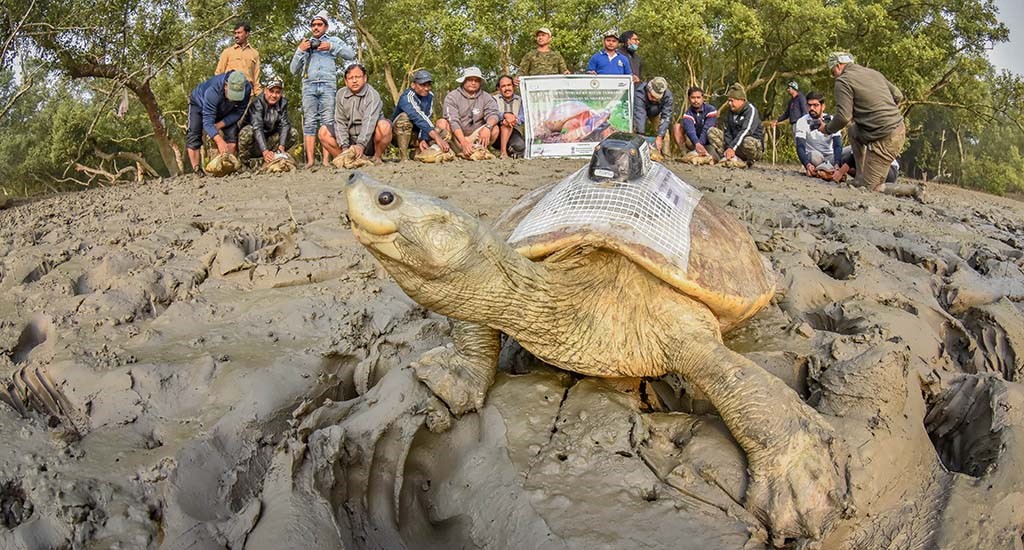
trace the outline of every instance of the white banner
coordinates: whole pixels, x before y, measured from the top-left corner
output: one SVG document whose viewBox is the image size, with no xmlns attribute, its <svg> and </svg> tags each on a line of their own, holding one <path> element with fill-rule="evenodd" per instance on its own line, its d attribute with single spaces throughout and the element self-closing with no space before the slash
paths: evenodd
<svg viewBox="0 0 1024 550">
<path fill-rule="evenodd" d="M 633 92 L 631 76 L 590 75 L 523 76 L 520 81 L 521 93 L 524 102 L 526 157 L 581 157 L 590 156 L 598 142 L 615 131 L 630 132 L 632 124 Z"/>
</svg>

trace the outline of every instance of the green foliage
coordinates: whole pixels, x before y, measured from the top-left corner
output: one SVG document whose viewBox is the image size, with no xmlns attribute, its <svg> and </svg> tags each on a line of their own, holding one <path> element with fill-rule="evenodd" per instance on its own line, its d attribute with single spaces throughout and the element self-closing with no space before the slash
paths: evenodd
<svg viewBox="0 0 1024 550">
<path fill-rule="evenodd" d="M 656 0 L 455 0 L 447 3 L 424 0 L 342 0 L 325 4 L 308 0 L 99 0 L 36 1 L 8 0 L 11 14 L 23 13 L 32 6 L 27 26 L 17 31 L 12 49 L 0 56 L 0 107 L 14 96 L 18 84 L 13 66 L 42 63 L 61 86 L 31 89 L 0 121 L 0 185 L 27 181 L 52 183 L 63 178 L 70 162 L 95 163 L 94 149 L 141 152 L 157 169 L 164 169 L 168 150 L 158 150 L 151 122 L 138 96 L 131 95 L 123 118 L 114 115 L 128 77 L 145 80 L 151 88 L 172 141 L 182 148 L 188 92 L 213 72 L 220 51 L 231 44 L 231 32 L 236 19 L 248 20 L 253 30 L 250 41 L 260 52 L 264 82 L 272 75 L 282 77 L 295 121 L 299 120 L 301 80 L 287 69 L 298 41 L 309 33 L 308 17 L 325 6 L 332 17 L 330 35 L 357 48 L 386 104 L 407 86 L 410 73 L 422 66 L 434 72 L 436 97 L 444 98 L 462 66 L 477 65 L 491 78 L 511 70 L 535 46 L 533 32 L 542 26 L 553 29 L 553 48 L 563 55 L 572 71 L 582 71 L 589 56 L 601 47 L 600 34 L 608 27 L 639 32 L 645 76 L 665 75 L 676 94 L 680 111 L 685 105 L 684 90 L 691 85 L 702 85 L 712 103 L 721 106 L 727 85 L 740 81 L 766 121 L 778 116 L 788 100 L 784 84 L 795 77 L 805 90 L 820 90 L 830 99 L 834 83 L 823 64 L 829 50 L 850 50 L 861 63 L 879 70 L 904 91 L 910 142 L 902 164 L 910 175 L 948 174 L 951 179 L 997 192 L 1024 189 L 1019 151 L 1024 150 L 1024 84 L 1018 75 L 996 74 L 987 60 L 985 46 L 1009 38 L 991 0 L 924 2 L 913 0 L 689 0 L 681 3 Z M 119 70 L 114 79 L 89 77 L 70 80 L 84 65 L 109 65 Z M 776 147 L 780 161 L 794 159 L 790 127 L 781 126 Z"/>
</svg>

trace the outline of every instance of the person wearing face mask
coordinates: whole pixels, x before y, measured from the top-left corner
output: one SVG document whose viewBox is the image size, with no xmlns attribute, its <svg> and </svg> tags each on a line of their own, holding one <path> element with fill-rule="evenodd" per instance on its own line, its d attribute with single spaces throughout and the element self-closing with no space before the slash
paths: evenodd
<svg viewBox="0 0 1024 550">
<path fill-rule="evenodd" d="M 641 73 L 641 59 L 637 53 L 640 41 L 639 37 L 635 31 L 630 30 L 621 34 L 619 38 L 619 51 L 629 59 L 634 84 L 638 83 L 642 80 Z"/>
</svg>

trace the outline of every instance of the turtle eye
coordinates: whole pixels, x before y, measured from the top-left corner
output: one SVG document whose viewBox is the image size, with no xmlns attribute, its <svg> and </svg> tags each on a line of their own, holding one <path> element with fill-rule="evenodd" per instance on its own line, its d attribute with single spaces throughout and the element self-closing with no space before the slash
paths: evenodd
<svg viewBox="0 0 1024 550">
<path fill-rule="evenodd" d="M 395 195 L 390 191 L 383 191 L 379 193 L 377 199 L 379 206 L 388 207 L 393 205 L 396 199 Z"/>
</svg>

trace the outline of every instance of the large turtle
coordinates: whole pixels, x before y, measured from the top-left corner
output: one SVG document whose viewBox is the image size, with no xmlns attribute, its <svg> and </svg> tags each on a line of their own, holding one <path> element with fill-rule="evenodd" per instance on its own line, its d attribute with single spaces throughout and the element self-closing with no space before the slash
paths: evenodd
<svg viewBox="0 0 1024 550">
<path fill-rule="evenodd" d="M 560 104 L 544 115 L 535 128 L 535 134 L 546 142 L 560 142 L 565 143 L 581 141 L 595 131 L 606 128 L 615 102 L 611 103 L 605 110 L 595 110 L 585 103 L 577 101 L 571 101 Z"/>
<path fill-rule="evenodd" d="M 413 365 L 417 375 L 457 416 L 481 407 L 495 375 L 503 332 L 548 364 L 586 375 L 604 377 L 655 377 L 676 372 L 707 396 L 747 455 L 749 474 L 745 505 L 770 527 L 776 544 L 790 537 L 820 538 L 843 508 L 847 493 L 845 450 L 830 425 L 780 380 L 723 344 L 721 334 L 764 308 L 774 293 L 774 276 L 743 225 L 657 163 L 642 158 L 648 174 L 628 182 L 602 167 L 590 173 L 613 176 L 603 183 L 590 179 L 586 167 L 569 178 L 529 193 L 499 219 L 497 232 L 445 201 L 373 181 L 357 172 L 345 188 L 352 230 L 410 297 L 429 309 L 457 320 L 453 330 L 454 344 L 429 351 Z M 648 150 L 641 146 L 619 156 L 633 163 Z M 598 147 L 607 153 L 608 139 Z"/>
</svg>

